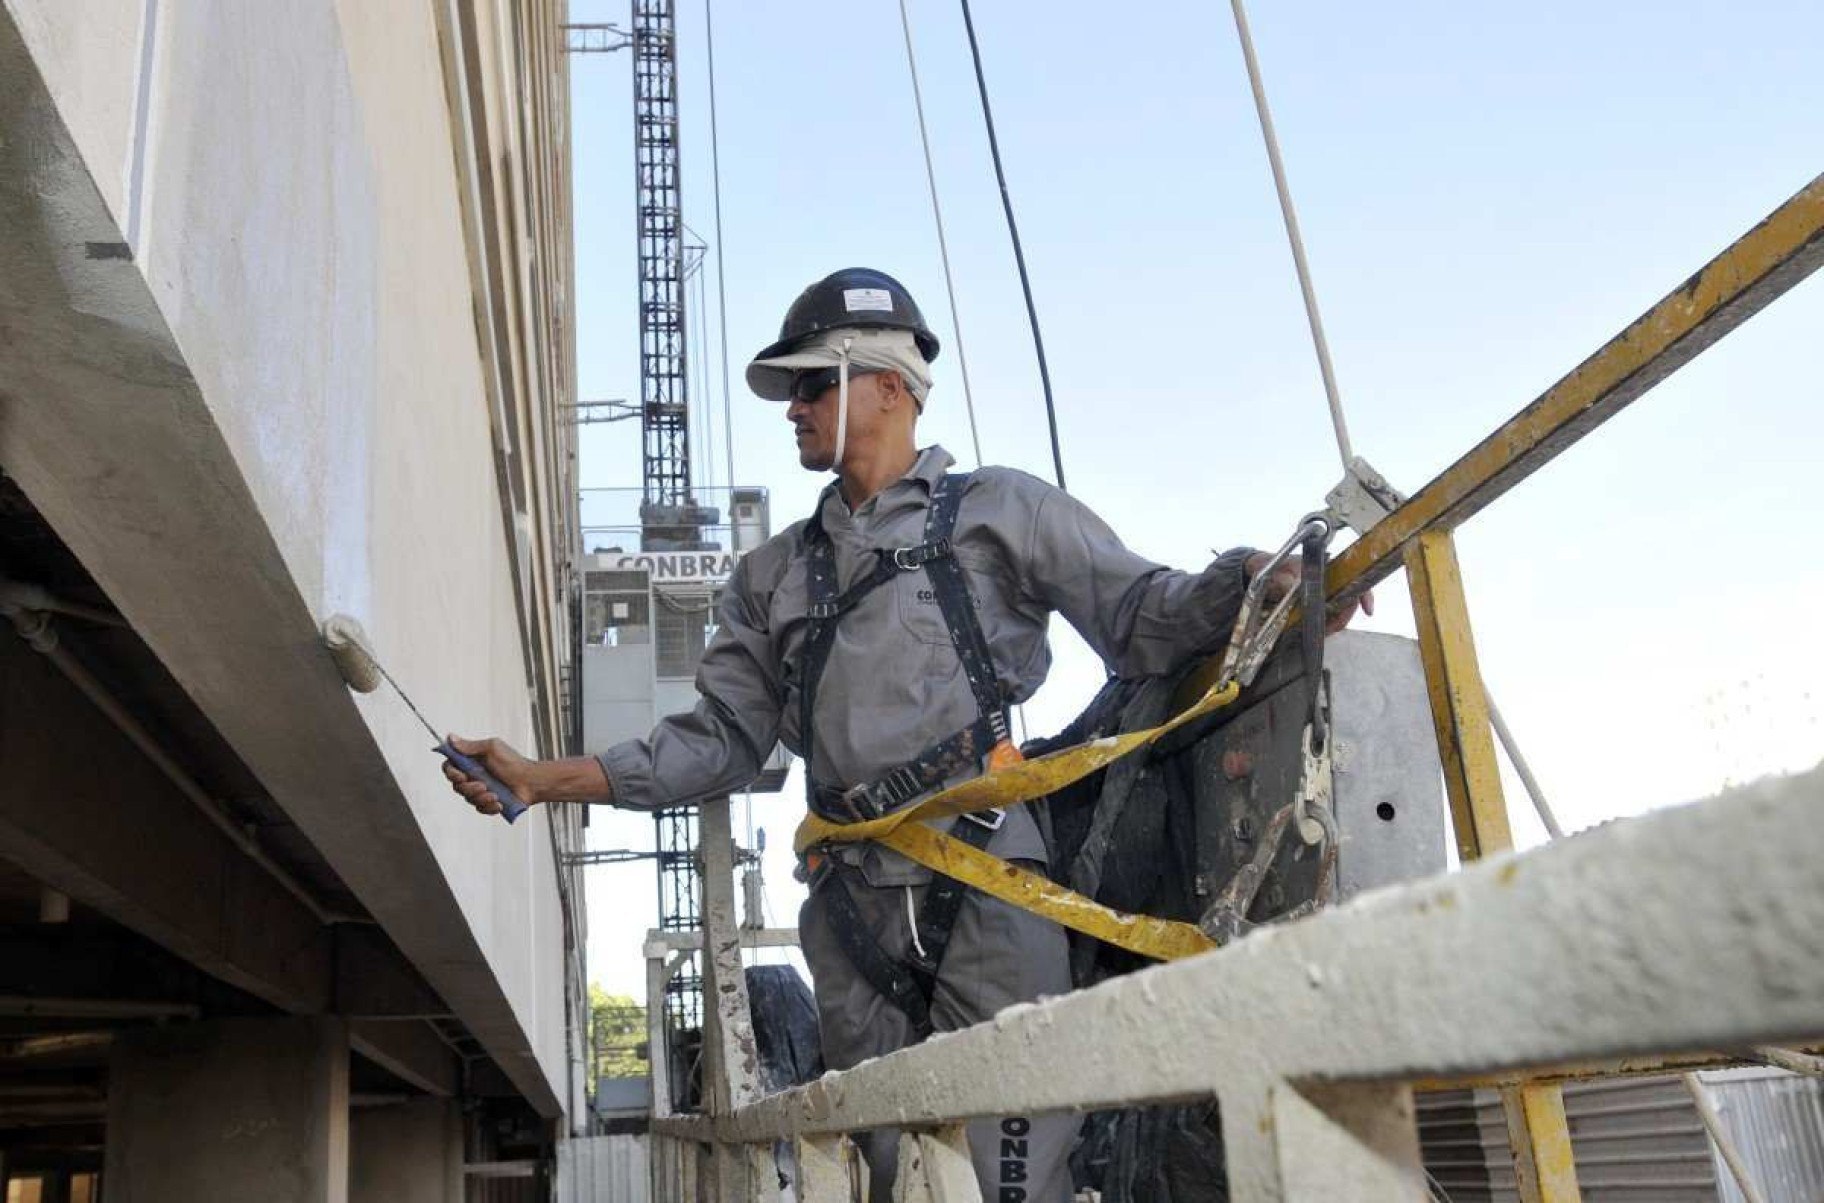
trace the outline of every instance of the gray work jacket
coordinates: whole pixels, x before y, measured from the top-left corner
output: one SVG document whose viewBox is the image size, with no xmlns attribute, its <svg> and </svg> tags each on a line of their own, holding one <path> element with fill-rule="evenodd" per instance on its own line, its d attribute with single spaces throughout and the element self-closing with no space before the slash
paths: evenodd
<svg viewBox="0 0 1824 1203">
<path fill-rule="evenodd" d="M 967 578 L 1003 690 L 1010 703 L 1024 702 L 1043 684 L 1051 662 L 1046 630 L 1051 612 L 1061 612 L 1118 676 L 1139 677 L 1167 673 L 1190 656 L 1215 650 L 1228 638 L 1243 592 L 1246 548 L 1224 553 L 1199 575 L 1168 569 L 1130 552 L 1107 525 L 1077 499 L 1027 473 L 986 466 L 972 474 L 962 497 L 952 546 Z M 809 609 L 802 520 L 742 558 L 720 602 L 717 628 L 695 677 L 700 699 L 694 711 L 663 719 L 647 738 L 620 743 L 599 755 L 618 805 L 651 809 L 739 790 L 753 779 L 777 740 L 801 755 L 799 672 Z M 813 769 L 819 784 L 844 788 L 876 779 L 977 718 L 978 710 L 926 573 L 898 574 L 842 617 L 815 700 Z M 819 498 L 821 521 L 832 542 L 841 589 L 873 568 L 876 550 L 920 544 L 933 488 L 955 461 L 942 447 L 925 448 L 907 474 L 852 512 L 833 484 Z M 1046 860 L 1042 839 L 1026 807 L 1015 807 L 988 849 L 1004 859 Z M 854 850 L 872 885 L 913 884 L 929 876 L 885 848 Z"/>
</svg>

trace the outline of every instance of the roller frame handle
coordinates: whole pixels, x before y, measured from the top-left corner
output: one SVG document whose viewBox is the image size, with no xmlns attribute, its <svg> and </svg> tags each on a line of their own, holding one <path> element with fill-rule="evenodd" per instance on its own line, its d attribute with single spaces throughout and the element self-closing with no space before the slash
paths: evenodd
<svg viewBox="0 0 1824 1203">
<path fill-rule="evenodd" d="M 462 773 L 485 784 L 502 805 L 501 817 L 511 824 L 526 811 L 527 807 L 515 794 L 490 773 L 476 760 L 456 750 L 449 742 L 445 741 L 433 749 Z"/>
</svg>

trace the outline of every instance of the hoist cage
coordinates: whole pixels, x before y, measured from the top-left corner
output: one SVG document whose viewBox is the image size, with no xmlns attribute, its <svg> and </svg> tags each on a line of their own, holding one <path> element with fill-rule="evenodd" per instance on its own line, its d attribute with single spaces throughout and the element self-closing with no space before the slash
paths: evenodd
<svg viewBox="0 0 1824 1203">
<path fill-rule="evenodd" d="M 1824 770 L 1759 783 L 1701 803 L 1618 822 L 1515 856 L 1453 537 L 1456 528 L 1824 264 L 1824 179 L 1821 175 L 1345 549 L 1328 566 L 1326 595 L 1347 602 L 1401 568 L 1406 569 L 1462 872 L 1372 893 L 1343 907 L 1259 931 L 1238 943 L 1036 1004 L 780 1094 L 760 1098 L 740 960 L 743 945 L 782 943 L 791 934 L 737 928 L 727 802 L 704 806 L 702 929 L 648 944 L 655 985 L 685 947 L 700 951 L 706 981 L 703 1116 L 654 1115 L 653 1198 L 670 1202 L 780 1200 L 779 1149 L 789 1145 L 799 1203 L 849 1203 L 864 1172 L 846 1133 L 883 1127 L 903 1130 L 897 1199 L 979 1200 L 962 1121 L 998 1115 L 1090 1110 L 1213 1098 L 1219 1102 L 1231 1197 L 1238 1203 L 1296 1200 L 1408 1203 L 1425 1197 L 1413 1091 L 1476 1085 L 1504 1092 L 1522 1199 L 1559 1203 L 1580 1199 L 1558 1084 L 1567 1079 L 1727 1064 L 1764 1045 L 1816 1045 L 1824 1030 Z"/>
</svg>

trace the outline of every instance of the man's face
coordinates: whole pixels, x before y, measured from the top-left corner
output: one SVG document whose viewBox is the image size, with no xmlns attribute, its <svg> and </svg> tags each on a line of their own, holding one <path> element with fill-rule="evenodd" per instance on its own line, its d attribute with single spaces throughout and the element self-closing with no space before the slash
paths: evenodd
<svg viewBox="0 0 1824 1203">
<path fill-rule="evenodd" d="M 828 471 L 834 467 L 838 421 L 838 378 L 834 367 L 800 373 L 794 383 L 793 396 L 786 409 L 786 417 L 793 427 L 801 466 L 812 471 Z M 849 413 L 847 437 L 850 446 L 858 445 L 872 437 L 872 417 L 877 411 L 876 401 L 877 374 L 851 367 L 849 379 Z"/>
</svg>

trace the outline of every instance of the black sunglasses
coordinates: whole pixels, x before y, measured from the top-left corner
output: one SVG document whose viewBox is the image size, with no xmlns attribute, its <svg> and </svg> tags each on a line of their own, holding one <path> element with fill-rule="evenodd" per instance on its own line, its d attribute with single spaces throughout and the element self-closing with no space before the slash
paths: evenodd
<svg viewBox="0 0 1824 1203">
<path fill-rule="evenodd" d="M 794 375 L 789 396 L 791 400 L 808 404 L 813 402 L 825 392 L 838 386 L 840 379 L 840 367 L 820 369 L 800 372 Z M 876 374 L 880 369 L 861 368 L 851 365 L 848 372 L 851 381 L 862 376 Z"/>
</svg>

